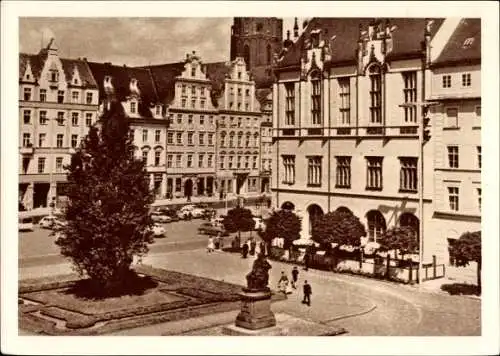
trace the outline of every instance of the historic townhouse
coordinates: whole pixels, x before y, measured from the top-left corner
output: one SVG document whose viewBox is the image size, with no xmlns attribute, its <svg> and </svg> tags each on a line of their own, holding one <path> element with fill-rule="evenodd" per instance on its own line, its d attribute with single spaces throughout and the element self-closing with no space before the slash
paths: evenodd
<svg viewBox="0 0 500 356">
<path fill-rule="evenodd" d="M 426 96 L 424 75 L 432 40 L 443 23 L 443 19 L 393 19 L 317 18 L 311 20 L 298 40 L 287 48 L 276 69 L 278 80 L 273 87 L 273 127 L 274 151 L 272 189 L 273 206 L 294 209 L 301 215 L 303 226 L 301 240 L 309 240 L 311 223 L 315 216 L 338 209 L 349 209 L 366 224 L 369 241 L 375 241 L 387 228 L 397 225 L 411 225 L 418 231 L 419 217 L 431 222 L 433 214 L 432 198 L 434 185 L 431 179 L 424 180 L 424 212 L 418 210 L 418 124 L 421 119 L 420 109 L 399 107 L 401 104 L 422 101 Z M 432 177 L 434 151 L 432 143 L 424 144 L 424 177 Z M 433 246 L 423 251 L 427 262 L 436 251 Z M 431 234 L 429 224 L 426 224 L 426 233 Z"/>
<path fill-rule="evenodd" d="M 134 68 L 113 65 L 109 63 L 101 63 L 87 62 L 92 74 L 98 84 L 99 90 L 100 103 L 104 104 L 109 100 L 116 100 L 120 102 L 128 119 L 129 117 L 137 157 L 143 159 L 150 179 L 150 186 L 154 193 L 156 198 L 164 198 L 167 194 L 165 169 L 166 165 L 166 157 L 168 120 L 166 105 L 159 100 L 150 71 L 146 69 Z"/>
<path fill-rule="evenodd" d="M 169 106 L 169 116 L 170 126 L 167 133 L 166 150 L 166 185 L 167 197 L 211 196 L 215 191 L 215 140 L 217 110 L 212 101 L 212 84 L 204 71 L 200 57 L 195 52 L 187 55 L 185 61 L 174 63 L 144 67 L 150 71 L 158 96 L 162 102 Z"/>
<path fill-rule="evenodd" d="M 260 110 L 260 105 L 255 96 L 255 84 L 249 77 L 243 58 L 239 57 L 225 66 L 226 72 L 221 87 L 217 94 L 218 98 L 217 145 L 217 174 L 219 193 L 239 194 L 256 193 L 260 191 L 260 162 L 259 158 L 260 136 L 260 128 L 262 117 Z M 207 65 L 207 74 L 216 81 L 221 79 L 224 70 L 221 64 L 216 63 Z"/>
<path fill-rule="evenodd" d="M 49 206 L 53 202 L 57 204 L 64 195 L 64 184 L 66 177 L 63 167 L 70 163 L 70 156 L 90 127 L 95 123 L 98 109 L 98 94 L 97 85 L 86 62 L 82 60 L 59 58 L 56 42 L 52 39 L 38 54 L 19 54 L 19 128 L 20 141 L 19 199 L 27 209 Z"/>
<path fill-rule="evenodd" d="M 273 157 L 272 144 L 272 91 L 265 89 L 259 89 L 262 93 L 263 97 L 259 101 L 261 106 L 261 110 L 263 115 L 260 130 L 260 167 L 261 193 L 270 193 L 272 161 Z"/>
<path fill-rule="evenodd" d="M 458 25 L 452 30 L 450 38 L 440 53 L 436 53 L 437 58 L 431 64 L 432 79 L 429 84 L 429 100 L 440 104 L 432 108 L 431 120 L 435 153 L 433 179 L 434 186 L 433 217 L 433 235 L 446 263 L 448 259 L 448 246 L 464 232 L 481 230 L 481 73 L 481 19 L 457 19 Z"/>
</svg>

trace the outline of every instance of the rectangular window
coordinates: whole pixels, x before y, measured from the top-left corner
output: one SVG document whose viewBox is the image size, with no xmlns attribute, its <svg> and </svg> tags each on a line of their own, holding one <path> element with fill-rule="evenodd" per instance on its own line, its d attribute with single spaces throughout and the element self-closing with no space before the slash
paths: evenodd
<svg viewBox="0 0 500 356">
<path fill-rule="evenodd" d="M 143 130 L 142 133 L 142 140 L 143 142 L 147 142 L 148 140 L 148 130 Z"/>
<path fill-rule="evenodd" d="M 130 105 L 130 112 L 132 113 L 136 113 L 136 102 L 131 102 Z"/>
<path fill-rule="evenodd" d="M 237 156 L 237 167 L 238 169 L 241 168 L 241 158 L 242 158 L 241 156 Z"/>
<path fill-rule="evenodd" d="M 450 88 L 451 86 L 451 75 L 443 75 L 442 78 L 442 87 L 445 88 Z"/>
<path fill-rule="evenodd" d="M 194 97 L 196 94 L 196 87 L 193 85 L 191 88 L 191 93 Z"/>
<path fill-rule="evenodd" d="M 62 148 L 63 146 L 63 141 L 64 135 L 62 134 L 57 134 L 56 139 L 56 147 L 58 148 Z"/>
<path fill-rule="evenodd" d="M 79 117 L 79 113 L 77 112 L 73 112 L 72 115 L 72 126 L 78 126 Z"/>
<path fill-rule="evenodd" d="M 57 116 L 56 120 L 59 126 L 64 126 L 65 118 L 65 113 L 60 111 L 61 112 L 57 112 Z"/>
<path fill-rule="evenodd" d="M 92 125 L 92 113 L 86 113 L 86 125 L 87 127 L 91 127 Z"/>
<path fill-rule="evenodd" d="M 245 103 L 245 111 L 249 111 L 249 104 L 247 103 Z"/>
<path fill-rule="evenodd" d="M 481 213 L 482 199 L 482 189 L 480 188 L 476 188 L 476 190 L 478 198 L 478 209 Z"/>
<path fill-rule="evenodd" d="M 350 188 L 351 184 L 351 157 L 345 156 L 337 156 L 336 159 L 336 188 Z"/>
<path fill-rule="evenodd" d="M 47 111 L 40 111 L 39 114 L 39 123 L 42 125 L 46 125 L 48 124 Z"/>
<path fill-rule="evenodd" d="M 212 146 L 213 144 L 213 133 L 209 133 L 208 136 L 208 145 Z"/>
<path fill-rule="evenodd" d="M 40 97 L 40 102 L 46 102 L 47 100 L 47 93 L 46 89 L 40 89 L 39 95 Z"/>
<path fill-rule="evenodd" d="M 221 155 L 219 158 L 220 169 L 224 169 L 224 161 L 225 157 Z"/>
<path fill-rule="evenodd" d="M 181 103 L 181 107 L 184 108 L 186 107 L 186 99 L 182 99 Z"/>
<path fill-rule="evenodd" d="M 186 85 L 183 84 L 182 87 L 182 94 L 185 94 L 186 92 Z"/>
<path fill-rule="evenodd" d="M 181 154 L 177 154 L 176 157 L 176 168 L 181 168 L 182 166 L 182 156 Z"/>
<path fill-rule="evenodd" d="M 229 140 L 229 146 L 230 148 L 234 147 L 234 134 L 232 133 L 230 133 Z"/>
<path fill-rule="evenodd" d="M 464 73 L 466 74 L 462 74 L 462 85 L 463 87 L 467 87 L 471 86 L 471 74 L 469 73 Z"/>
<path fill-rule="evenodd" d="M 175 190 L 176 192 L 180 192 L 181 190 L 181 186 L 182 182 L 181 178 L 176 178 L 175 183 Z"/>
<path fill-rule="evenodd" d="M 204 167 L 203 166 L 204 156 L 204 154 L 200 153 L 198 157 L 199 157 L 198 166 L 200 168 Z"/>
<path fill-rule="evenodd" d="M 176 140 L 178 145 L 182 145 L 182 132 L 177 132 L 176 136 Z"/>
<path fill-rule="evenodd" d="M 93 100 L 93 93 L 89 92 L 88 92 L 86 94 L 86 103 L 88 104 L 92 104 Z"/>
<path fill-rule="evenodd" d="M 312 117 L 312 123 L 313 125 L 317 124 L 321 124 L 321 81 L 319 79 L 311 81 L 312 87 L 312 93 L 311 97 L 312 107 L 311 113 Z"/>
<path fill-rule="evenodd" d="M 173 159 L 173 155 L 169 154 L 168 156 L 167 154 L 167 168 L 172 168 Z"/>
<path fill-rule="evenodd" d="M 448 158 L 449 168 L 459 168 L 459 150 L 458 146 L 447 146 L 448 154 Z"/>
<path fill-rule="evenodd" d="M 76 134 L 72 134 L 71 137 L 71 146 L 72 148 L 76 148 L 77 147 L 78 139 L 78 135 Z"/>
<path fill-rule="evenodd" d="M 154 165 L 157 166 L 161 165 L 160 164 L 160 162 L 161 152 L 159 151 L 155 151 Z"/>
<path fill-rule="evenodd" d="M 75 91 L 73 91 L 72 94 L 72 102 L 74 103 L 78 103 L 79 101 L 79 92 Z"/>
<path fill-rule="evenodd" d="M 204 87 L 200 87 L 200 96 L 205 96 L 205 88 Z"/>
<path fill-rule="evenodd" d="M 249 156 L 245 156 L 245 168 L 248 169 L 250 164 L 249 160 Z"/>
<path fill-rule="evenodd" d="M 22 174 L 27 174 L 29 169 L 29 165 L 31 161 L 31 157 L 23 157 L 22 166 Z"/>
<path fill-rule="evenodd" d="M 23 133 L 23 147 L 30 147 L 31 145 L 31 134 L 29 133 Z"/>
<path fill-rule="evenodd" d="M 458 127 L 458 109 L 456 108 L 447 108 L 446 111 L 446 127 Z"/>
<path fill-rule="evenodd" d="M 205 108 L 205 100 L 201 99 L 203 100 L 200 100 L 200 106 L 202 109 Z"/>
<path fill-rule="evenodd" d="M 245 94 L 248 98 L 250 95 L 250 90 L 248 89 L 245 90 Z"/>
<path fill-rule="evenodd" d="M 370 91 L 370 123 L 382 123 L 381 112 L 381 77 L 380 73 L 375 73 L 370 75 L 371 88 Z"/>
<path fill-rule="evenodd" d="M 142 151 L 142 155 L 143 165 L 146 166 L 148 165 L 148 151 Z"/>
<path fill-rule="evenodd" d="M 155 130 L 155 143 L 160 143 L 161 137 L 161 130 Z"/>
<path fill-rule="evenodd" d="M 24 93 L 23 91 L 24 96 L 23 96 L 25 101 L 27 101 L 31 100 L 31 88 L 24 88 Z"/>
<path fill-rule="evenodd" d="M 38 143 L 39 147 L 44 147 L 45 145 L 46 134 L 45 133 L 41 133 L 40 132 L 39 137 Z"/>
<path fill-rule="evenodd" d="M 284 155 L 282 157 L 284 169 L 284 178 L 283 183 L 290 184 L 294 184 L 295 180 L 295 156 L 291 155 Z"/>
<path fill-rule="evenodd" d="M 187 157 L 187 167 L 189 168 L 193 167 L 192 166 L 193 155 L 192 154 L 188 154 Z"/>
<path fill-rule="evenodd" d="M 205 135 L 204 133 L 199 133 L 199 145 L 205 145 L 204 141 Z"/>
<path fill-rule="evenodd" d="M 321 169 L 322 157 L 320 156 L 311 156 L 313 157 L 308 157 L 308 186 L 321 186 L 321 173 L 322 175 Z"/>
<path fill-rule="evenodd" d="M 417 183 L 418 179 L 417 172 L 417 166 L 418 158 L 412 157 L 400 157 L 401 170 L 400 171 L 400 191 L 404 191 L 417 192 Z"/>
<path fill-rule="evenodd" d="M 232 193 L 233 187 L 232 183 L 232 179 L 228 179 L 227 182 L 227 191 L 228 193 Z"/>
<path fill-rule="evenodd" d="M 404 98 L 404 103 L 413 103 L 417 101 L 417 91 L 416 80 L 417 76 L 416 71 L 409 71 L 402 73 L 404 84 L 403 94 Z M 403 107 L 404 113 L 405 123 L 416 123 L 416 119 L 417 107 Z"/>
<path fill-rule="evenodd" d="M 63 103 L 64 101 L 64 91 L 60 90 L 59 89 L 57 96 L 57 102 L 59 103 Z"/>
<path fill-rule="evenodd" d="M 63 158 L 61 157 L 56 157 L 56 173 L 62 173 L 63 165 Z"/>
<path fill-rule="evenodd" d="M 253 169 L 257 169 L 257 156 L 253 156 L 252 167 Z"/>
<path fill-rule="evenodd" d="M 193 124 L 193 115 L 189 115 L 188 118 L 188 124 Z"/>
<path fill-rule="evenodd" d="M 191 107 L 194 108 L 195 108 L 196 102 L 195 98 L 194 100 L 193 98 L 191 101 Z"/>
<path fill-rule="evenodd" d="M 288 125 L 294 125 L 295 123 L 295 111 L 294 113 L 295 106 L 295 102 L 294 83 L 286 83 L 285 85 L 286 95 L 286 99 L 285 124 Z"/>
<path fill-rule="evenodd" d="M 477 160 L 478 168 L 481 169 L 482 167 L 482 159 L 481 150 L 481 146 L 477 146 L 476 149 L 477 147 Z"/>
<path fill-rule="evenodd" d="M 178 125 L 182 124 L 182 114 L 178 114 L 177 117 L 177 124 L 180 124 Z"/>
<path fill-rule="evenodd" d="M 200 125 L 204 125 L 205 121 L 204 123 L 204 117 L 202 114 L 200 117 Z"/>
<path fill-rule="evenodd" d="M 46 158 L 44 157 L 39 157 L 38 160 L 38 172 L 39 174 L 43 174 L 45 171 L 45 166 Z"/>
<path fill-rule="evenodd" d="M 366 190 L 382 190 L 383 185 L 382 174 L 382 165 L 383 157 L 366 157 L 367 161 L 367 183 Z"/>
<path fill-rule="evenodd" d="M 30 124 L 31 120 L 31 111 L 29 110 L 24 110 L 23 113 L 23 120 L 24 124 Z"/>
<path fill-rule="evenodd" d="M 340 113 L 340 120 L 341 124 L 346 125 L 350 125 L 350 78 L 338 78 L 339 87 L 340 105 L 339 109 Z"/>
<path fill-rule="evenodd" d="M 193 132 L 189 132 L 188 135 L 188 145 L 193 145 Z"/>
<path fill-rule="evenodd" d="M 450 210 L 454 211 L 458 211 L 459 209 L 459 188 L 457 187 L 448 187 L 449 202 L 449 206 Z"/>
<path fill-rule="evenodd" d="M 169 144 L 173 144 L 173 132 L 168 132 L 167 135 L 167 143 Z"/>
<path fill-rule="evenodd" d="M 231 169 L 233 168 L 233 156 L 229 156 L 228 159 L 228 168 Z"/>
<path fill-rule="evenodd" d="M 238 135 L 237 140 L 237 147 L 242 147 L 242 136 L 240 135 Z"/>
<path fill-rule="evenodd" d="M 210 168 L 212 167 L 213 163 L 213 155 L 209 154 L 207 160 L 207 167 Z"/>
</svg>

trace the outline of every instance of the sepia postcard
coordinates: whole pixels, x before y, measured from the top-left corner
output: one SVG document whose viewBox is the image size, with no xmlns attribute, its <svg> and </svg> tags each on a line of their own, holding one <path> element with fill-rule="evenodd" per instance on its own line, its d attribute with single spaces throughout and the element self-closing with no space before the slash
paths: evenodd
<svg viewBox="0 0 500 356">
<path fill-rule="evenodd" d="M 6 1 L 2 3 L 2 354 L 209 354 L 248 355 L 271 354 L 489 354 L 498 352 L 498 175 L 498 4 L 490 2 L 275 2 L 271 1 L 223 2 Z"/>
</svg>

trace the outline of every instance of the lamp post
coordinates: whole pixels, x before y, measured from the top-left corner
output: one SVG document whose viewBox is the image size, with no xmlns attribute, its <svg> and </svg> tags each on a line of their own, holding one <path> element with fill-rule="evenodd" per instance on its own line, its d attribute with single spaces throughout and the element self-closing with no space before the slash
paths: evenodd
<svg viewBox="0 0 500 356">
<path fill-rule="evenodd" d="M 418 280 L 419 287 L 422 285 L 422 277 L 424 249 L 424 216 L 423 212 L 424 208 L 423 200 L 424 188 L 424 158 L 423 147 L 425 143 L 430 137 L 426 129 L 428 122 L 427 111 L 430 106 L 441 105 L 438 102 L 425 101 L 421 102 L 410 102 L 399 105 L 400 107 L 407 108 L 413 108 L 420 109 L 421 114 L 418 131 L 418 142 L 419 146 L 418 153 L 418 181 L 419 185 L 418 189 L 419 201 L 419 253 Z"/>
</svg>

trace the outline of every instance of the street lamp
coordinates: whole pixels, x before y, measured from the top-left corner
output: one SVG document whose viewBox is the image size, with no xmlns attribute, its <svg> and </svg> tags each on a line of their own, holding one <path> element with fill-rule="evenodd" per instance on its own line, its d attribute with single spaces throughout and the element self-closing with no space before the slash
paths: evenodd
<svg viewBox="0 0 500 356">
<path fill-rule="evenodd" d="M 401 107 L 421 108 L 421 119 L 419 123 L 418 142 L 419 142 L 418 159 L 419 164 L 418 173 L 419 189 L 418 187 L 419 201 L 419 256 L 418 279 L 419 286 L 422 286 L 422 276 L 424 249 L 423 237 L 424 233 L 424 216 L 423 212 L 424 208 L 423 199 L 424 182 L 423 184 L 424 174 L 424 159 L 423 146 L 430 138 L 430 134 L 428 128 L 429 119 L 427 115 L 429 107 L 432 106 L 441 105 L 438 102 L 424 101 L 422 102 L 411 102 L 398 105 Z"/>
</svg>

